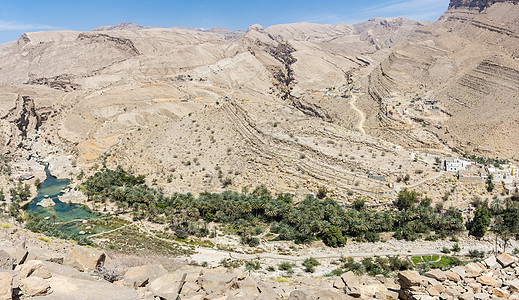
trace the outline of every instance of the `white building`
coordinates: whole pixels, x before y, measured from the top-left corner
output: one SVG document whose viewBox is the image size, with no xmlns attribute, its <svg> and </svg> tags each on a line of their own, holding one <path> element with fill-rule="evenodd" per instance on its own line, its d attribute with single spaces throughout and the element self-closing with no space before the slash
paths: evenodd
<svg viewBox="0 0 519 300">
<path fill-rule="evenodd" d="M 457 172 L 461 170 L 466 170 L 468 166 L 472 164 L 472 162 L 470 161 L 459 158 L 449 158 L 451 157 L 444 159 L 444 165 L 445 171 L 452 172 Z"/>
</svg>

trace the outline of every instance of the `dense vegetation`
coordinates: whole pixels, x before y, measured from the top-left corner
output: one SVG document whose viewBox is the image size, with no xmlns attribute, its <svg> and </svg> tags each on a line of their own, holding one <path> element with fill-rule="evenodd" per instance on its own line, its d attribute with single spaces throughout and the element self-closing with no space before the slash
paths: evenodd
<svg viewBox="0 0 519 300">
<path fill-rule="evenodd" d="M 514 194 L 514 195 L 504 200 L 496 198 L 489 204 L 488 201 L 482 201 L 478 198 L 474 199 L 472 203 L 476 209 L 474 218 L 467 225 L 469 232 L 477 238 L 481 238 L 487 230 L 491 227 L 496 236 L 496 251 L 498 251 L 498 242 L 497 238 L 501 238 L 501 245 L 503 252 L 505 251 L 511 238 L 519 239 L 519 194 Z"/>
<path fill-rule="evenodd" d="M 421 197 L 418 193 L 405 190 L 401 192 L 395 204 L 397 208 L 380 212 L 366 207 L 357 202 L 354 208 L 346 209 L 332 199 L 325 197 L 325 192 L 320 190 L 319 199 L 309 194 L 301 203 L 295 204 L 292 194 L 272 195 L 266 187 L 259 187 L 250 192 L 245 189 L 241 192 L 227 191 L 220 193 L 202 193 L 196 198 L 191 193 L 184 194 L 178 193 L 168 196 L 158 190 L 145 185 L 143 176 L 134 176 L 119 167 L 115 170 L 105 169 L 89 177 L 83 184 L 84 191 L 90 200 L 100 203 L 114 202 L 120 210 L 133 213 L 135 219 L 147 219 L 161 223 L 168 222 L 177 235 L 181 237 L 190 234 L 201 236 L 208 235 L 207 222 L 216 222 L 224 224 L 232 231 L 242 236 L 248 237 L 262 233 L 261 226 L 271 225 L 271 232 L 278 234 L 278 239 L 305 242 L 320 239 L 330 246 L 337 247 L 345 244 L 347 235 L 358 240 L 375 241 L 379 239 L 378 233 L 382 232 L 395 231 L 395 238 L 413 240 L 432 231 L 436 232 L 435 237 L 445 236 L 445 232 L 455 232 L 463 229 L 463 221 L 460 213 L 454 209 L 439 211 L 432 208 L 430 199 Z M 256 239 L 241 239 L 256 242 Z"/>
<path fill-rule="evenodd" d="M 77 241 L 79 245 L 94 245 L 92 241 L 87 238 L 87 237 L 76 234 L 67 234 L 62 230 L 59 229 L 55 222 L 56 218 L 51 217 L 50 219 L 45 219 L 37 214 L 28 214 L 26 217 L 26 222 L 25 227 L 30 230 L 36 232 L 42 233 L 48 236 L 55 237 L 63 239 L 71 239 Z"/>
</svg>

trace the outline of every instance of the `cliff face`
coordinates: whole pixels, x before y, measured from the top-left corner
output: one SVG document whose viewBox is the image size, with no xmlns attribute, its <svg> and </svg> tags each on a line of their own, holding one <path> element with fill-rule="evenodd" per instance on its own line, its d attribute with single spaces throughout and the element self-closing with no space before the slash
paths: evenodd
<svg viewBox="0 0 519 300">
<path fill-rule="evenodd" d="M 480 11 L 484 9 L 489 7 L 494 4 L 503 2 L 517 4 L 519 3 L 519 0 L 451 0 L 449 5 L 449 9 L 462 7 L 469 8 L 478 8 Z"/>
</svg>

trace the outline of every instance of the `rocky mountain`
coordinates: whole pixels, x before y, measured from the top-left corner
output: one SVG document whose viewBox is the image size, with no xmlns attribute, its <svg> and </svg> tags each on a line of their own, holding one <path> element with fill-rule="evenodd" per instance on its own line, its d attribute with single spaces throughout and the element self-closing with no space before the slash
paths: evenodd
<svg viewBox="0 0 519 300">
<path fill-rule="evenodd" d="M 137 24 L 127 22 L 123 22 L 118 24 L 113 25 L 103 26 L 92 29 L 92 31 L 104 31 L 123 30 L 140 30 L 148 28 L 152 28 L 151 27 L 147 27 Z"/>
<path fill-rule="evenodd" d="M 511 159 L 517 159 L 514 149 L 519 145 L 514 133 L 518 128 L 516 109 L 518 104 L 519 74 L 518 56 L 519 6 L 516 1 L 451 1 L 449 8 L 437 22 L 417 30 L 408 44 L 397 46 L 392 52 L 367 78 L 368 92 L 364 100 L 365 110 L 371 109 L 378 112 L 368 117 L 372 128 L 371 134 L 389 137 L 392 141 L 417 147 L 442 149 L 442 143 L 462 153 L 466 153 Z M 397 133 L 390 129 L 399 124 L 398 120 L 388 117 L 387 108 L 398 102 L 416 106 L 409 101 L 415 99 L 427 99 L 435 102 L 440 112 L 436 114 L 425 113 L 414 121 L 420 122 L 425 131 L 413 129 Z"/>
<path fill-rule="evenodd" d="M 515 133 L 519 128 L 516 114 L 518 82 L 517 4 L 513 1 L 479 2 L 453 1 L 441 19 L 432 24 L 400 18 L 372 19 L 362 23 L 330 25 L 300 23 L 269 26 L 252 25 L 246 32 L 221 29 L 169 28 L 148 28 L 126 23 L 85 32 L 61 31 L 26 33 L 17 41 L 0 47 L 0 100 L 7 111 L 18 96 L 31 96 L 37 110 L 48 109 L 52 122 L 43 122 L 39 128 L 44 141 L 68 155 L 72 154 L 85 168 L 97 163 L 117 165 L 142 173 L 171 191 L 215 191 L 230 187 L 236 189 L 249 185 L 266 184 L 270 189 L 303 195 L 325 185 L 339 198 L 352 200 L 360 194 L 373 201 L 383 201 L 379 195 L 395 193 L 385 184 L 372 178 L 376 174 L 392 181 L 428 164 L 412 159 L 411 148 L 449 154 L 453 151 L 512 159 L 519 142 Z M 418 182 L 425 177 L 426 172 L 413 179 Z M 394 165 L 408 166 L 395 170 Z"/>
</svg>

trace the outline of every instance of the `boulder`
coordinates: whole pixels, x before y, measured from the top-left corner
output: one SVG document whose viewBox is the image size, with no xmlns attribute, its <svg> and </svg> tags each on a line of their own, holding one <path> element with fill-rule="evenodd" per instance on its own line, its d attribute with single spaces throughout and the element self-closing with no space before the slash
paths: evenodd
<svg viewBox="0 0 519 300">
<path fill-rule="evenodd" d="M 183 295 L 184 295 L 196 293 L 200 290 L 200 287 L 195 283 L 191 282 L 187 282 L 182 286 L 181 293 Z"/>
<path fill-rule="evenodd" d="M 198 283 L 202 288 L 203 290 L 208 291 L 216 287 L 230 287 L 235 280 L 237 279 L 237 275 L 233 273 L 222 274 L 208 273 L 204 274 L 198 278 Z"/>
<path fill-rule="evenodd" d="M 478 276 L 477 281 L 480 283 L 484 285 L 492 286 L 496 286 L 497 285 L 497 281 L 494 278 L 487 275 L 483 275 L 479 277 Z"/>
<path fill-rule="evenodd" d="M 493 255 L 484 260 L 484 262 L 488 269 L 495 269 L 499 267 L 499 265 L 495 256 Z"/>
<path fill-rule="evenodd" d="M 439 269 L 434 269 L 425 273 L 424 275 L 427 277 L 433 278 L 439 281 L 443 281 L 447 280 L 447 276 L 444 272 Z"/>
<path fill-rule="evenodd" d="M 59 264 L 63 264 L 64 258 L 62 254 L 50 251 L 46 251 L 42 249 L 38 248 L 30 247 L 28 249 L 28 254 L 26 260 L 35 260 L 46 261 L 55 263 Z"/>
<path fill-rule="evenodd" d="M 334 280 L 333 287 L 337 289 L 342 289 L 346 286 L 343 280 L 339 277 Z"/>
<path fill-rule="evenodd" d="M 418 286 L 427 281 L 417 272 L 415 271 L 406 270 L 408 271 L 402 271 L 398 273 L 398 278 L 404 282 L 407 286 Z"/>
<path fill-rule="evenodd" d="M 0 300 L 11 300 L 12 298 L 12 293 L 13 285 L 12 287 L 13 280 L 13 276 L 11 273 L 7 272 L 0 272 Z"/>
<path fill-rule="evenodd" d="M 69 256 L 70 255 L 65 255 L 63 258 L 63 263 L 61 263 L 65 266 L 71 267 L 81 272 L 85 272 L 85 268 L 74 259 Z"/>
<path fill-rule="evenodd" d="M 516 258 L 508 254 L 504 253 L 500 255 L 497 258 L 498 263 L 504 268 L 508 267 L 509 266 L 516 261 Z"/>
<path fill-rule="evenodd" d="M 132 288 L 137 290 L 138 288 L 146 286 L 149 282 L 149 278 L 145 276 L 140 276 L 138 277 L 130 278 L 126 278 L 122 280 L 116 281 L 113 283 L 116 285 L 122 287 Z"/>
<path fill-rule="evenodd" d="M 452 271 L 449 270 L 444 272 L 447 277 L 448 280 L 456 282 L 459 282 L 461 279 L 460 275 Z"/>
<path fill-rule="evenodd" d="M 360 298 L 362 296 L 362 292 L 359 287 L 349 287 L 347 285 L 344 289 L 345 294 L 347 294 L 349 296 L 356 298 Z"/>
<path fill-rule="evenodd" d="M 332 299 L 343 300 L 347 300 L 351 299 L 351 297 L 337 290 L 331 289 L 321 289 L 317 291 L 313 294 L 319 299 Z M 274 297 L 270 299 L 275 299 L 278 297 Z"/>
<path fill-rule="evenodd" d="M 350 272 L 343 273 L 341 276 L 341 278 L 346 286 L 351 287 L 357 286 L 361 283 L 359 281 L 353 272 L 349 271 Z"/>
<path fill-rule="evenodd" d="M 519 293 L 519 280 L 516 279 L 516 280 L 511 281 L 506 284 L 509 286 L 511 292 L 514 292 Z"/>
<path fill-rule="evenodd" d="M 40 277 L 32 276 L 20 280 L 19 285 L 20 289 L 24 295 L 29 297 L 40 296 L 44 296 L 52 293 L 51 287 L 48 281 Z"/>
<path fill-rule="evenodd" d="M 471 291 L 467 291 L 469 292 L 466 292 L 460 295 L 459 298 L 461 300 L 474 300 L 475 296 L 474 298 L 474 293 Z"/>
<path fill-rule="evenodd" d="M 84 247 L 76 247 L 69 255 L 80 264 L 85 267 L 93 269 L 99 268 L 103 265 L 106 258 L 106 254 L 100 251 Z"/>
<path fill-rule="evenodd" d="M 15 260 L 10 254 L 3 250 L 0 250 L 0 270 L 13 270 L 13 267 Z"/>
<path fill-rule="evenodd" d="M 373 297 L 378 293 L 383 294 L 388 291 L 388 290 L 385 285 L 379 282 L 368 282 L 370 283 L 366 283 L 359 285 L 360 293 L 363 297 Z"/>
<path fill-rule="evenodd" d="M 460 278 L 464 279 L 466 276 L 466 272 L 464 268 L 460 266 L 456 266 L 456 267 L 450 269 L 450 271 L 451 271 L 459 275 L 460 277 Z"/>
<path fill-rule="evenodd" d="M 485 271 L 479 264 L 475 263 L 469 263 L 463 267 L 466 273 L 466 276 L 469 277 L 473 278 L 478 276 Z"/>
<path fill-rule="evenodd" d="M 161 297 L 165 297 L 169 295 L 176 294 L 179 292 L 182 277 L 180 277 L 176 274 L 166 274 L 151 281 L 147 286 L 148 288 L 155 296 Z"/>
<path fill-rule="evenodd" d="M 252 278 L 248 276 L 241 280 L 237 281 L 236 284 L 238 288 L 242 290 L 245 294 L 250 295 L 257 295 L 260 293 L 256 281 Z"/>
<path fill-rule="evenodd" d="M 154 279 L 162 276 L 166 274 L 167 274 L 167 272 L 162 265 L 158 264 L 148 264 L 150 265 L 146 265 L 129 268 L 124 275 L 125 280 L 126 279 L 131 279 L 139 277 L 145 277 L 149 278 L 150 281 Z"/>
<path fill-rule="evenodd" d="M 44 265 L 42 261 L 35 260 L 31 260 L 23 264 L 19 274 L 20 278 L 23 279 L 32 276 L 41 277 L 39 278 L 47 279 L 51 277 L 52 276 L 50 272 L 46 266 Z"/>
<path fill-rule="evenodd" d="M 24 263 L 25 262 L 28 255 L 28 252 L 24 247 L 18 246 L 14 247 L 2 247 L 2 250 L 4 250 L 12 256 L 15 264 L 19 265 Z"/>
<path fill-rule="evenodd" d="M 307 291 L 303 290 L 293 290 L 289 295 L 288 300 L 316 300 L 318 299 L 317 296 Z"/>
<path fill-rule="evenodd" d="M 438 296 L 438 297 L 440 296 L 440 292 L 439 292 L 432 286 L 431 286 L 427 288 L 427 291 L 429 295 L 434 297 Z"/>
<path fill-rule="evenodd" d="M 494 288 L 492 292 L 492 295 L 498 298 L 507 298 L 511 295 L 508 292 L 500 288 Z"/>
<path fill-rule="evenodd" d="M 485 300 L 489 299 L 489 295 L 485 293 L 478 293 L 474 294 L 474 299 L 477 300 Z"/>
<path fill-rule="evenodd" d="M 48 267 L 53 275 L 49 280 L 53 292 L 49 299 L 58 299 L 91 300 L 95 299 L 110 300 L 139 300 L 138 292 L 132 288 L 127 288 L 119 287 L 106 281 L 101 280 L 97 280 L 93 277 L 69 267 L 64 266 L 57 264 L 53 264 L 59 267 L 55 268 L 63 274 L 55 273 L 52 268 Z"/>
</svg>

